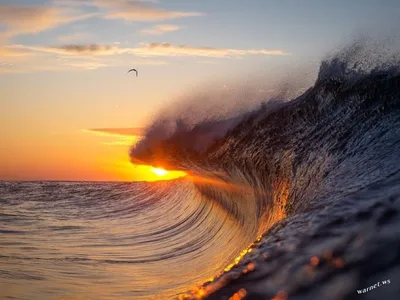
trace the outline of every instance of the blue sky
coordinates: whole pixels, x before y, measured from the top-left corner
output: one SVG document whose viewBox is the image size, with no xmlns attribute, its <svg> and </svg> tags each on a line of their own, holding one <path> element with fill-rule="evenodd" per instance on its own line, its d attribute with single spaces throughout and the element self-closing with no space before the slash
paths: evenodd
<svg viewBox="0 0 400 300">
<path fill-rule="evenodd" d="M 132 13 L 127 12 L 126 4 L 127 0 L 76 0 L 32 1 L 14 0 L 5 2 L 0 13 L 3 19 L 0 23 L 4 36 L 9 31 L 9 37 L 0 38 L 0 42 L 12 52 L 34 53 L 47 54 L 41 49 L 27 49 L 28 46 L 51 47 L 70 44 L 85 45 L 91 44 L 106 45 L 116 45 L 120 48 L 134 48 L 141 44 L 166 43 L 176 46 L 183 45 L 196 48 L 205 47 L 245 50 L 280 50 L 291 55 L 283 58 L 275 56 L 273 63 L 284 60 L 309 61 L 315 62 L 321 59 L 328 51 L 361 33 L 378 34 L 394 31 L 399 26 L 400 1 L 271 1 L 264 0 L 252 1 L 231 0 L 227 1 L 176 1 L 172 0 L 156 1 L 136 1 L 140 6 L 131 5 Z M 106 59 L 93 58 L 99 51 L 86 56 L 86 60 L 69 64 L 76 67 L 83 66 L 89 69 L 112 68 L 137 60 L 140 64 L 169 65 L 194 62 L 222 61 L 214 56 L 181 54 L 151 56 L 151 60 L 141 60 L 146 53 L 109 55 Z M 271 63 L 268 54 L 241 55 L 246 58 L 245 68 L 265 63 Z M 23 68 L 19 69 L 15 59 L 8 58 L 3 54 L 3 71 L 13 71 L 24 72 Z M 59 64 L 52 60 L 52 68 L 35 66 L 34 70 L 55 69 Z M 29 10 L 36 6 L 49 10 L 41 13 Z M 52 53 L 48 52 L 47 56 L 58 54 L 58 59 L 62 61 L 62 53 Z M 233 68 L 239 61 L 233 59 L 229 65 Z M 29 30 L 36 23 L 41 23 L 36 30 Z M 25 18 L 26 24 L 16 24 Z M 6 64 L 12 64 L 15 68 L 6 68 Z M 6 9 L 13 6 L 14 10 Z"/>
</svg>

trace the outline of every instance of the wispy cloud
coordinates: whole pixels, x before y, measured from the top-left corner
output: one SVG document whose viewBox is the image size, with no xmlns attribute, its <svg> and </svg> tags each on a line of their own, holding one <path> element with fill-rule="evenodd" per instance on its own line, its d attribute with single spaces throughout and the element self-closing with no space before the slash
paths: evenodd
<svg viewBox="0 0 400 300">
<path fill-rule="evenodd" d="M 44 55 L 40 53 L 28 52 L 24 49 L 5 47 L 0 47 L 0 73 L 28 73 L 44 71 L 70 71 L 93 70 L 106 67 L 113 64 L 106 61 L 101 61 L 95 57 L 71 56 L 64 56 L 60 55 L 54 56 Z"/>
<path fill-rule="evenodd" d="M 152 43 L 148 44 L 142 44 L 138 47 L 130 48 L 121 48 L 116 45 L 99 45 L 95 44 L 87 45 L 80 45 L 76 44 L 48 47 L 27 46 L 17 45 L 12 46 L 13 49 L 27 50 L 37 52 L 43 52 L 67 55 L 104 55 L 127 54 L 144 57 L 153 56 L 162 56 L 166 57 L 175 56 L 188 56 L 226 58 L 237 57 L 248 55 L 266 55 L 275 56 L 288 55 L 290 54 L 282 50 L 258 49 L 232 49 L 224 48 L 202 47 L 198 47 L 183 45 L 174 45 L 166 43 Z"/>
<path fill-rule="evenodd" d="M 51 3 L 55 6 L 62 7 L 73 7 L 90 6 L 95 6 L 92 0 L 55 0 Z"/>
<path fill-rule="evenodd" d="M 35 53 L 27 51 L 28 50 L 22 49 L 18 49 L 10 48 L 6 46 L 1 46 L 1 43 L 0 45 L 0 73 L 5 73 L 16 72 L 17 67 L 15 66 L 20 65 L 26 65 L 26 64 L 30 57 L 35 56 Z"/>
<path fill-rule="evenodd" d="M 2 58 L 9 57 L 23 57 L 32 55 L 35 53 L 33 53 L 27 49 L 25 49 L 21 47 L 17 47 L 1 46 L 0 44 L 0 57 L 4 57 Z"/>
<path fill-rule="evenodd" d="M 134 143 L 139 141 L 142 137 L 144 130 L 143 128 L 96 128 L 92 129 L 84 129 L 83 132 L 94 134 L 100 137 L 109 138 L 109 140 L 103 141 L 102 145 L 103 144 L 111 146 L 130 146 Z"/>
<path fill-rule="evenodd" d="M 224 48 L 202 47 L 183 45 L 174 45 L 166 43 L 152 43 L 148 44 L 140 44 L 136 47 L 122 47 L 118 44 L 105 45 L 93 44 L 70 44 L 55 46 L 34 46 L 20 45 L 0 46 L 0 54 L 6 64 L 14 64 L 14 67 L 0 68 L 0 72 L 23 72 L 46 71 L 61 71 L 92 70 L 112 66 L 121 66 L 122 61 L 118 55 L 124 55 L 124 67 L 130 56 L 135 58 L 130 63 L 133 65 L 164 65 L 169 63 L 158 59 L 172 57 L 184 57 L 205 58 L 205 60 L 200 60 L 201 63 L 215 63 L 217 59 L 239 58 L 251 55 L 277 56 L 290 54 L 282 50 L 258 49 L 238 49 Z M 35 59 L 28 59 L 33 56 Z M 207 60 L 207 58 L 213 59 L 215 60 Z"/>
<path fill-rule="evenodd" d="M 9 64 L 9 67 L 0 67 L 0 73 L 34 73 L 46 71 L 70 71 L 77 70 L 77 68 L 66 64 L 65 65 L 61 64 L 57 65 L 47 63 L 40 61 L 39 61 L 35 63 L 30 63 L 25 65 L 17 64 Z M 78 69 L 81 70 L 82 68 Z"/>
<path fill-rule="evenodd" d="M 88 14 L 84 14 L 75 10 L 56 8 L 58 7 L 32 6 L 0 6 L 0 24 L 6 27 L 6 32 L 2 34 L 5 35 L 9 38 L 16 35 L 25 34 L 32 34 L 47 30 L 65 24 L 89 18 L 98 15 L 94 13 Z"/>
<path fill-rule="evenodd" d="M 81 56 L 88 55 L 105 55 L 118 54 L 122 53 L 119 48 L 113 45 L 83 44 L 82 45 L 78 44 L 68 44 L 68 45 L 44 47 L 40 46 L 32 46 L 14 45 L 7 47 L 10 49 L 17 49 L 29 51 L 34 52 L 40 52 L 53 54 L 68 55 L 77 55 Z"/>
<path fill-rule="evenodd" d="M 13 70 L 13 66 L 15 66 L 11 63 L 9 63 L 4 61 L 0 61 L 0 72 L 5 73 L 11 72 Z"/>
<path fill-rule="evenodd" d="M 108 18 L 129 20 L 140 21 L 150 21 L 170 19 L 180 18 L 182 17 L 199 16 L 203 14 L 196 12 L 170 11 L 150 5 L 144 2 L 138 1 L 114 0 L 93 0 L 94 4 L 99 7 L 106 8 L 107 12 L 106 17 Z"/>
<path fill-rule="evenodd" d="M 59 53 L 65 53 L 86 54 L 97 54 L 95 53 L 103 54 L 107 54 L 111 52 L 112 53 L 116 47 L 111 45 L 102 45 L 92 44 L 88 45 L 68 44 L 70 45 L 65 45 L 57 47 L 52 48 L 56 50 L 54 51 L 59 51 Z"/>
<path fill-rule="evenodd" d="M 91 129 L 86 129 L 83 131 L 88 132 L 89 132 L 101 135 L 105 135 L 130 136 L 141 136 L 145 133 L 143 128 L 93 128 Z"/>
<path fill-rule="evenodd" d="M 77 31 L 55 38 L 63 45 L 59 46 L 27 45 L 16 45 L 10 43 L 10 39 L 18 35 L 35 34 L 67 24 L 94 17 L 111 18 L 118 18 L 127 20 L 150 21 L 168 19 L 196 15 L 201 13 L 192 12 L 171 11 L 158 7 L 157 1 L 149 0 L 134 1 L 120 0 L 49 0 L 46 5 L 0 5 L 0 54 L 3 63 L 1 67 L 0 72 L 29 72 L 47 70 L 73 70 L 80 69 L 91 70 L 113 65 L 114 55 L 126 54 L 144 58 L 149 55 L 142 55 L 143 49 L 139 48 L 121 48 L 120 44 L 105 45 L 84 43 L 91 37 L 88 33 Z M 178 26 L 162 24 L 144 30 L 145 34 L 159 34 L 179 30 Z M 142 59 L 137 64 L 158 65 L 168 64 L 164 61 Z M 64 60 L 60 60 L 59 57 L 83 58 L 80 62 Z M 103 56 L 102 61 L 89 61 L 97 56 Z M 106 62 L 104 56 L 108 57 Z"/>
<path fill-rule="evenodd" d="M 85 6 L 92 6 L 104 10 L 104 18 L 115 19 L 121 19 L 131 21 L 153 21 L 171 19 L 194 16 L 200 16 L 204 14 L 197 12 L 173 11 L 160 8 L 154 5 L 159 1 L 149 0 L 146 1 L 130 0 L 57 0 L 55 2 L 58 6 L 65 7 L 76 6 L 74 7 Z"/>
<path fill-rule="evenodd" d="M 181 28 L 180 26 L 167 24 L 158 24 L 160 25 L 156 25 L 150 28 L 146 28 L 138 31 L 139 34 L 144 35 L 161 35 L 170 32 L 172 32 L 180 30 Z"/>
<path fill-rule="evenodd" d="M 169 63 L 163 60 L 137 57 L 133 59 L 124 58 L 122 61 L 118 56 L 109 55 L 113 53 L 119 54 L 117 50 L 111 49 L 107 46 L 80 47 L 72 46 L 64 47 L 60 49 L 41 47 L 15 46 L 0 46 L 0 73 L 29 73 L 43 71 L 66 71 L 89 70 L 94 70 L 107 67 L 126 67 L 127 64 L 135 66 L 142 65 L 156 66 L 165 65 Z M 99 50 L 103 55 L 98 55 Z"/>
<path fill-rule="evenodd" d="M 167 43 L 151 43 L 149 44 L 143 44 L 139 47 L 127 50 L 127 52 L 140 56 L 188 56 L 211 57 L 227 58 L 230 57 L 238 57 L 246 55 L 287 55 L 289 54 L 281 50 L 257 49 L 233 49 L 221 48 L 205 47 L 201 47 L 182 45 L 174 45 Z"/>
</svg>

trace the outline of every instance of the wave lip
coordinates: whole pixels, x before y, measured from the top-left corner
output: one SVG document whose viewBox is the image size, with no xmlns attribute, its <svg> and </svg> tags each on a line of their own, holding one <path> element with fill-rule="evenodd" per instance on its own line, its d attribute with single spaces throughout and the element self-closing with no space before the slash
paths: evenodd
<svg viewBox="0 0 400 300">
<path fill-rule="evenodd" d="M 369 86 L 380 89 L 383 95 L 397 92 L 398 84 L 396 79 L 400 74 L 400 54 L 364 39 L 361 39 L 321 62 L 317 78 L 313 86 L 309 88 L 301 95 L 290 101 L 279 101 L 279 98 L 271 98 L 262 103 L 261 107 L 240 113 L 228 118 L 205 119 L 194 124 L 183 117 L 175 119 L 163 118 L 155 121 L 148 129 L 144 139 L 131 148 L 130 156 L 132 161 L 162 164 L 171 168 L 183 168 L 187 164 L 198 162 L 198 166 L 211 162 L 230 143 L 229 139 L 233 139 L 245 134 L 249 136 L 249 140 L 258 135 L 261 130 L 268 131 L 272 127 L 279 127 L 278 131 L 286 130 L 289 122 L 298 122 L 298 128 L 304 125 L 317 127 L 322 125 L 317 118 L 323 119 L 325 117 L 320 113 L 326 105 L 326 110 L 337 111 L 341 109 L 334 105 L 342 105 L 342 109 L 352 109 L 355 102 L 368 104 L 364 97 L 374 97 L 377 92 L 371 91 L 367 96 Z M 352 103 L 346 104 L 340 104 L 336 102 L 350 98 Z M 239 129 L 244 126 L 249 126 L 255 131 L 251 132 Z M 269 115 L 279 115 L 279 119 L 272 120 L 273 116 L 267 117 Z M 362 97 L 356 101 L 352 99 L 349 94 L 350 92 L 353 97 Z M 342 112 L 344 118 L 350 116 L 352 112 L 348 112 L 347 116 Z M 296 115 L 295 109 L 299 110 L 300 116 Z M 220 161 L 214 161 L 219 168 Z M 381 105 L 377 101 L 376 105 Z M 305 124 L 300 124 L 304 120 Z M 242 148 L 247 146 L 242 144 Z M 195 110 L 192 114 L 196 114 Z M 298 120 L 299 116 L 302 120 Z"/>
</svg>

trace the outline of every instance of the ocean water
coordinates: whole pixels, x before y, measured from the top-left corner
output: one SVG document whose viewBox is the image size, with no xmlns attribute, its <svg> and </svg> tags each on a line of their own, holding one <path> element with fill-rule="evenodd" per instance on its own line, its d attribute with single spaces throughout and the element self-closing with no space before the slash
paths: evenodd
<svg viewBox="0 0 400 300">
<path fill-rule="evenodd" d="M 365 62 L 365 54 L 358 47 L 349 49 L 321 64 L 319 75 L 313 86 L 296 99 L 276 105 L 266 105 L 242 118 L 221 137 L 220 122 L 197 126 L 177 126 L 178 130 L 169 135 L 145 138 L 131 153 L 132 160 L 186 170 L 188 177 L 164 182 L 142 183 L 0 182 L 0 298 L 11 299 L 277 299 L 400 299 L 400 60 Z M 205 149 L 193 147 L 197 139 L 210 141 L 206 133 L 218 131 L 218 139 Z"/>
<path fill-rule="evenodd" d="M 64 182 L 0 182 L 1 207 L 0 216 L 0 298 L 6 299 L 169 299 L 212 276 L 227 265 L 244 245 L 251 243 L 250 239 L 232 217 L 217 204 L 198 193 L 189 180 L 180 179 L 175 181 L 152 183 L 86 183 Z"/>
</svg>

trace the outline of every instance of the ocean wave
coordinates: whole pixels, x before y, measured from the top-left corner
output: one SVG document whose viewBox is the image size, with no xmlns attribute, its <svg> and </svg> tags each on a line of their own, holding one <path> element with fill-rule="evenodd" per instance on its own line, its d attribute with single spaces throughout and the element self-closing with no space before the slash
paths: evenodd
<svg viewBox="0 0 400 300">
<path fill-rule="evenodd" d="M 0 264 L 2 281 L 14 285 L 24 285 L 24 289 L 1 289 L 0 296 L 30 299 L 32 294 L 44 299 L 60 295 L 90 299 L 132 298 L 137 299 L 203 299 L 288 299 L 354 299 L 358 289 L 386 279 L 396 282 L 400 277 L 396 268 L 400 262 L 399 226 L 400 222 L 400 77 L 397 56 L 384 54 L 380 60 L 365 45 L 355 44 L 322 62 L 319 74 L 313 86 L 299 91 L 298 86 L 291 92 L 279 93 L 259 106 L 263 99 L 258 93 L 250 93 L 250 106 L 245 108 L 234 103 L 220 115 L 212 104 L 192 119 L 184 114 L 163 116 L 150 126 L 146 136 L 130 153 L 132 162 L 185 170 L 189 176 L 171 181 L 151 183 L 118 183 L 0 182 L 0 199 L 2 232 Z M 395 300 L 400 290 L 394 284 L 378 289 L 382 298 Z M 34 284 L 39 280 L 47 283 L 41 286 Z M 234 97 L 246 97 L 246 91 Z M 288 95 L 297 95 L 291 101 Z"/>
<path fill-rule="evenodd" d="M 387 246 L 398 246 L 395 227 L 398 223 L 398 209 L 400 134 L 399 128 L 400 124 L 400 62 L 398 54 L 379 51 L 362 43 L 357 43 L 322 62 L 315 84 L 298 97 L 290 101 L 281 101 L 242 114 L 239 121 L 221 133 L 221 121 L 205 124 L 201 122 L 191 127 L 178 126 L 166 135 L 150 136 L 151 144 L 147 138 L 131 150 L 131 158 L 148 164 L 187 170 L 200 193 L 221 204 L 239 223 L 252 238 L 263 235 L 257 247 L 259 251 L 234 262 L 234 269 L 229 269 L 210 283 L 206 283 L 182 298 L 202 298 L 206 296 L 217 299 L 234 295 L 241 287 L 231 282 L 241 282 L 247 293 L 257 299 L 276 296 L 280 288 L 299 298 L 305 285 L 308 289 L 320 279 L 291 279 L 290 274 L 276 276 L 264 271 L 277 262 L 265 262 L 264 256 L 274 244 L 274 253 L 285 253 L 284 258 L 276 255 L 281 267 L 299 274 L 306 265 L 312 268 L 325 258 L 332 268 L 325 272 L 329 278 L 326 285 L 335 284 L 335 280 L 349 280 L 349 284 L 343 288 L 335 299 L 350 297 L 358 283 L 367 286 L 373 275 L 367 272 L 366 277 L 360 278 L 373 250 L 382 251 L 359 240 L 359 245 L 365 247 L 363 254 L 353 266 L 355 249 L 337 251 L 335 247 L 329 245 L 337 237 L 340 249 L 351 243 L 352 239 L 361 240 L 368 226 L 377 227 L 386 235 L 382 242 Z M 256 279 L 248 279 L 248 257 L 260 264 L 260 271 L 254 272 Z M 307 253 L 298 254 L 303 262 L 315 257 L 311 264 L 296 265 L 293 252 L 302 249 Z M 395 254 L 376 271 L 388 272 L 391 263 L 399 262 Z M 314 234 L 312 241 L 314 252 L 304 244 L 307 240 L 306 227 Z M 198 141 L 204 141 L 204 134 L 211 140 L 203 150 L 193 146 Z M 381 222 L 385 223 L 385 218 L 397 220 L 389 229 L 382 229 Z M 342 225 L 347 223 L 346 218 L 350 218 L 351 235 L 346 234 Z M 280 280 L 278 284 L 271 284 L 261 292 L 260 287 L 272 279 Z M 292 235 L 287 228 L 291 228 L 302 237 L 291 241 Z M 370 240 L 381 241 L 378 233 L 374 233 Z M 320 288 L 320 294 L 327 295 L 330 288 Z M 272 235 L 280 235 L 279 242 L 272 242 Z M 290 249 L 277 249 L 282 243 L 288 245 Z M 375 191 L 373 197 L 365 194 L 371 189 Z M 324 276 L 318 269 L 315 276 Z M 297 224 L 299 228 L 294 230 L 293 224 Z M 381 216 L 380 205 L 384 211 Z M 394 295 L 390 289 L 388 295 Z"/>
</svg>

